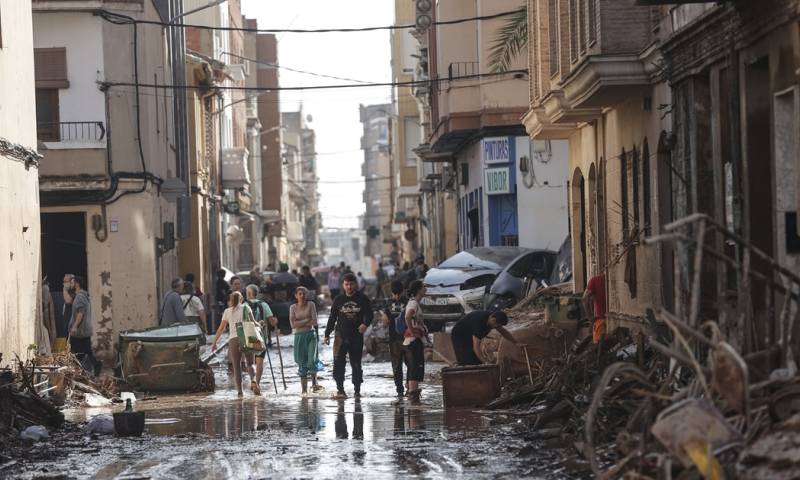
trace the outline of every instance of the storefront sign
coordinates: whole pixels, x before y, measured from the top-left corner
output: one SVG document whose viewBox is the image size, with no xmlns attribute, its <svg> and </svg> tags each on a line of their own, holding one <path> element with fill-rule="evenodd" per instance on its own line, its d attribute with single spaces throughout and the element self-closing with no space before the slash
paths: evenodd
<svg viewBox="0 0 800 480">
<path fill-rule="evenodd" d="M 488 137 L 481 140 L 481 147 L 482 157 L 484 164 L 507 163 L 511 161 L 511 157 L 509 137 Z"/>
<path fill-rule="evenodd" d="M 507 167 L 503 167 L 499 168 L 491 168 L 485 170 L 485 180 L 484 187 L 487 195 L 503 194 L 507 194 L 511 193 L 510 181 L 510 169 Z"/>
</svg>

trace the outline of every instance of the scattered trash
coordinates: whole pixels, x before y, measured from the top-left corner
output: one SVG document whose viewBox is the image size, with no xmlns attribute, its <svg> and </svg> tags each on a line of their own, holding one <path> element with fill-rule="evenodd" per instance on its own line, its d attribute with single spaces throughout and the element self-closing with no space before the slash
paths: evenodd
<svg viewBox="0 0 800 480">
<path fill-rule="evenodd" d="M 109 435 L 114 433 L 114 420 L 111 414 L 101 414 L 95 416 L 90 419 L 86 426 L 87 433 L 93 433 L 103 435 Z"/>
<path fill-rule="evenodd" d="M 111 400 L 103 396 L 97 394 L 91 393 L 86 393 L 84 396 L 84 402 L 87 407 L 101 407 L 108 406 L 112 404 Z"/>
<path fill-rule="evenodd" d="M 31 426 L 22 431 L 19 437 L 24 440 L 30 440 L 36 442 L 45 439 L 49 438 L 49 434 L 46 428 L 43 426 L 36 425 L 38 426 Z"/>
</svg>

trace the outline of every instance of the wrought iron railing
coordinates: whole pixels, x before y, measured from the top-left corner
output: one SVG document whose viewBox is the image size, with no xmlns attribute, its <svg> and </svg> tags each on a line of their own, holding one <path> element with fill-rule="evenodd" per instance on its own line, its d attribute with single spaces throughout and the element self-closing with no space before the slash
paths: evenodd
<svg viewBox="0 0 800 480">
<path fill-rule="evenodd" d="M 85 122 L 39 122 L 37 125 L 37 137 L 39 141 L 64 142 L 99 141 L 105 139 L 106 130 L 102 121 L 87 121 Z"/>
<path fill-rule="evenodd" d="M 474 76 L 479 74 L 479 62 L 452 62 L 448 67 L 448 79 L 450 80 L 463 77 Z"/>
</svg>

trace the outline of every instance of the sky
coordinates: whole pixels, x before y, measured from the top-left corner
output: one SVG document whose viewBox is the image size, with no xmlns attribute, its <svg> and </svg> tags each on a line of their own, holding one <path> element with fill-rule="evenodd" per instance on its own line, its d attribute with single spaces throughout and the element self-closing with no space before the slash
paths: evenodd
<svg viewBox="0 0 800 480">
<path fill-rule="evenodd" d="M 281 92 L 281 111 L 295 111 L 302 105 L 304 114 L 311 115 L 312 120 L 309 126 L 315 130 L 317 142 L 320 205 L 324 227 L 358 227 L 358 216 L 364 212 L 362 196 L 364 186 L 361 168 L 363 153 L 360 149 L 360 140 L 363 130 L 359 118 L 359 104 L 365 105 L 391 102 L 391 87 L 369 87 L 352 89 Z M 370 32 L 344 33 L 278 33 L 278 63 L 282 66 L 318 73 L 372 82 L 391 82 L 391 56 L 389 30 Z M 391 25 L 394 17 L 393 0 L 348 0 L 344 2 L 321 0 L 242 0 L 242 11 L 249 18 L 257 19 L 259 28 L 293 28 L 297 29 L 358 27 Z M 340 80 L 322 78 L 280 69 L 280 86 L 301 86 L 350 83 Z"/>
</svg>

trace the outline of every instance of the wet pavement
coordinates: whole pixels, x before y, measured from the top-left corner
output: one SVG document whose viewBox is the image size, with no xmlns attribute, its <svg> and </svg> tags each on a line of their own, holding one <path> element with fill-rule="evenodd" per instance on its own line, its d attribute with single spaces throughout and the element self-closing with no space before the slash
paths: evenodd
<svg viewBox="0 0 800 480">
<path fill-rule="evenodd" d="M 438 375 L 443 364 L 427 363 L 421 405 L 397 404 L 389 362 L 364 363 L 365 380 L 360 401 L 351 398 L 341 401 L 329 399 L 336 387 L 330 375 L 332 364 L 332 348 L 323 346 L 320 353 L 327 368 L 319 381 L 326 389 L 309 398 L 302 398 L 292 355 L 292 337 L 280 338 L 288 388 L 284 391 L 278 367 L 278 355 L 271 351 L 279 391 L 276 395 L 267 366 L 259 398 L 246 389 L 244 398 L 237 398 L 224 362 L 214 366 L 217 388 L 215 393 L 168 396 L 136 403 L 136 409 L 148 412 L 144 437 L 130 439 L 107 436 L 74 435 L 60 441 L 56 434 L 50 445 L 37 444 L 33 448 L 50 449 L 44 459 L 23 463 L 0 473 L 17 478 L 177 479 L 278 478 L 405 478 L 411 476 L 430 478 L 535 478 L 546 469 L 544 458 L 536 455 L 537 448 L 520 435 L 520 425 L 512 419 L 487 412 L 444 409 Z M 66 410 L 67 419 L 78 423 L 109 409 Z M 346 383 L 347 393 L 352 393 L 352 384 Z"/>
</svg>

